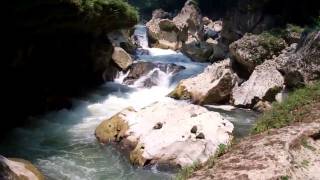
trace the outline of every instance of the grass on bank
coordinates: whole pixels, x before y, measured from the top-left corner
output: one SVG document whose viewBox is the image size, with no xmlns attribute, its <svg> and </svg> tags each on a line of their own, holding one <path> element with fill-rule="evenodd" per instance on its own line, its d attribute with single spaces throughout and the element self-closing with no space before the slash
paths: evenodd
<svg viewBox="0 0 320 180">
<path fill-rule="evenodd" d="M 282 103 L 273 103 L 272 109 L 266 112 L 260 117 L 255 125 L 252 130 L 252 134 L 257 134 L 268 130 L 274 128 L 281 128 L 286 126 L 294 122 L 298 122 L 305 121 L 309 116 L 312 109 L 312 105 L 320 102 L 320 82 L 316 82 L 315 84 L 311 85 L 295 90 L 294 92 L 290 93 L 288 98 Z"/>
<path fill-rule="evenodd" d="M 217 158 L 221 156 L 227 152 L 231 146 L 231 145 L 220 144 L 214 156 L 210 157 L 208 161 L 206 163 L 202 164 L 198 162 L 196 162 L 189 166 L 182 168 L 175 177 L 176 180 L 185 180 L 189 178 L 195 171 L 202 169 L 205 167 L 212 168 L 217 160 Z"/>
</svg>

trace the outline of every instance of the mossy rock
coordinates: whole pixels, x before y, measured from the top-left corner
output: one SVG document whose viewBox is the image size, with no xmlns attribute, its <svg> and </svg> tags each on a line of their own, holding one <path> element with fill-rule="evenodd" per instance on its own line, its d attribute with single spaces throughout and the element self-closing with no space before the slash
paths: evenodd
<svg viewBox="0 0 320 180">
<path fill-rule="evenodd" d="M 168 32 L 173 31 L 178 31 L 178 29 L 176 25 L 175 26 L 174 22 L 168 19 L 164 19 L 160 21 L 159 24 L 160 29 L 164 31 L 170 31 Z"/>
<path fill-rule="evenodd" d="M 175 99 L 184 100 L 188 100 L 192 99 L 192 94 L 188 91 L 187 91 L 185 86 L 183 85 L 181 84 L 183 83 L 179 83 L 177 87 L 176 87 L 174 91 L 171 92 L 168 96 Z"/>
<path fill-rule="evenodd" d="M 142 144 L 138 144 L 133 151 L 130 152 L 130 162 L 135 165 L 142 166 L 140 167 L 144 166 L 147 160 L 143 156 L 144 146 Z"/>
<path fill-rule="evenodd" d="M 121 141 L 125 134 L 129 128 L 129 126 L 128 124 L 121 116 L 122 113 L 120 112 L 109 119 L 104 121 L 97 127 L 95 131 L 95 135 L 99 142 L 104 143 L 114 142 L 117 141 Z M 127 108 L 126 110 L 131 111 L 135 111 L 131 108 Z"/>
</svg>

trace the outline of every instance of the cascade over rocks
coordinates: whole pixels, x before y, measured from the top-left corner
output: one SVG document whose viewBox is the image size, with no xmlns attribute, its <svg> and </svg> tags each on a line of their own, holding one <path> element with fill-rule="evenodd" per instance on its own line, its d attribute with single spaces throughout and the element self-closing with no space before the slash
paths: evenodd
<svg viewBox="0 0 320 180">
<path fill-rule="evenodd" d="M 143 76 L 145 76 L 150 73 L 152 73 L 148 78 L 144 79 L 144 82 L 142 82 L 143 86 L 146 87 L 150 87 L 158 84 L 154 81 L 157 81 L 153 78 L 157 78 L 159 75 L 157 70 L 161 71 L 165 73 L 170 73 L 175 74 L 185 69 L 183 66 L 180 66 L 172 63 L 170 64 L 157 63 L 145 62 L 138 62 L 131 65 L 128 70 L 129 72 L 124 81 L 125 84 L 130 85 L 134 84 L 135 82 Z"/>
<path fill-rule="evenodd" d="M 103 121 L 97 128 L 95 134 L 99 142 L 106 143 L 117 142 L 121 147 L 130 152 L 130 161 L 134 164 L 141 166 L 158 163 L 163 164 L 184 167 L 192 164 L 195 162 L 204 162 L 214 155 L 220 144 L 229 144 L 232 138 L 231 134 L 233 129 L 233 124 L 223 118 L 219 113 L 210 111 L 203 107 L 189 104 L 185 102 L 180 102 L 168 98 L 163 101 L 157 102 L 139 110 L 135 110 L 130 108 L 124 110 L 107 120 Z M 197 131 L 192 130 L 195 126 L 197 127 Z"/>
<path fill-rule="evenodd" d="M 205 69 L 204 72 L 194 77 L 187 79 L 181 81 L 173 92 L 170 93 L 169 96 L 176 99 L 186 100 L 190 100 L 194 103 L 203 105 L 204 104 L 211 104 L 223 102 L 227 102 L 228 101 L 233 88 L 236 83 L 238 78 L 231 68 L 231 62 L 229 58 L 220 62 L 215 63 Z"/>
<path fill-rule="evenodd" d="M 313 123 L 302 123 L 293 125 L 279 129 L 275 129 L 265 133 L 252 136 L 241 141 L 233 147 L 231 151 L 228 152 L 220 158 L 217 161 L 212 169 L 207 169 L 201 170 L 193 174 L 191 180 L 196 180 L 200 179 L 204 180 L 237 179 L 247 179 L 251 180 L 260 179 L 283 179 L 288 176 L 291 179 L 320 179 L 320 174 L 319 170 L 320 164 L 320 144 L 319 135 L 320 123 L 318 121 Z"/>
<path fill-rule="evenodd" d="M 0 179 L 3 180 L 44 180 L 45 178 L 37 168 L 29 162 L 25 160 L 13 158 L 12 159 L 8 159 L 0 155 Z"/>
</svg>

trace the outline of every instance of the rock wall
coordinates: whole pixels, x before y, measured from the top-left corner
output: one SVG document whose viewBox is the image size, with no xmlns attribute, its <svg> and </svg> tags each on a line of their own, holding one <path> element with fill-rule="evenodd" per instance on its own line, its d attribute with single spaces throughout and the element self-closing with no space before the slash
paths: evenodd
<svg viewBox="0 0 320 180">
<path fill-rule="evenodd" d="M 63 108 L 72 106 L 68 98 L 72 96 L 78 95 L 92 87 L 101 83 L 110 77 L 104 75 L 106 70 L 110 70 L 113 63 L 110 61 L 113 50 L 112 46 L 106 35 L 109 32 L 121 28 L 129 28 L 137 23 L 137 14 L 135 10 L 126 3 L 121 0 L 117 1 L 105 1 L 105 3 L 98 1 L 92 2 L 88 0 L 68 0 L 58 1 L 54 0 L 42 1 L 38 0 L 34 1 L 29 0 L 27 1 L 7 1 L 1 7 L 1 12 L 7 15 L 3 22 L 4 31 L 1 35 L 3 45 L 2 64 L 5 80 L 2 86 L 6 97 L 4 103 L 6 106 L 5 111 L 11 120 L 1 125 L 1 132 L 8 126 L 14 126 L 22 122 L 26 116 L 38 114 L 47 110 Z M 115 17 L 123 17 L 120 21 L 115 19 Z M 114 9 L 118 11 L 109 10 Z"/>
</svg>

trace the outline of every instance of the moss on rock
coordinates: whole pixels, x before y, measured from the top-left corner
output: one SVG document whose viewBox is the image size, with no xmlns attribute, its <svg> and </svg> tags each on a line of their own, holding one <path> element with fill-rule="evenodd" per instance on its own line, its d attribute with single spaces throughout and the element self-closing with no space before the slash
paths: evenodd
<svg viewBox="0 0 320 180">
<path fill-rule="evenodd" d="M 137 165 L 142 167 L 143 166 L 144 166 L 147 160 L 148 159 L 145 159 L 142 155 L 144 150 L 144 146 L 142 144 L 138 144 L 133 151 L 130 152 L 130 160 L 132 164 Z"/>
<path fill-rule="evenodd" d="M 125 135 L 125 134 L 129 128 L 129 126 L 127 122 L 121 117 L 121 113 L 118 113 L 109 119 L 104 121 L 97 127 L 95 131 L 95 135 L 99 142 L 103 143 L 107 143 L 117 141 L 121 141 L 121 140 Z M 129 111 L 133 111 L 133 109 L 131 108 L 126 109 Z"/>
<path fill-rule="evenodd" d="M 192 96 L 190 92 L 188 92 L 188 91 L 184 85 L 181 84 L 183 83 L 179 83 L 175 90 L 171 92 L 168 96 L 175 99 L 184 100 L 188 100 L 192 99 Z"/>
</svg>

